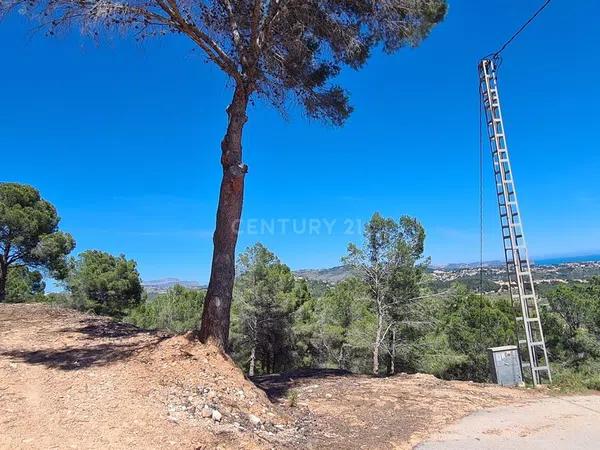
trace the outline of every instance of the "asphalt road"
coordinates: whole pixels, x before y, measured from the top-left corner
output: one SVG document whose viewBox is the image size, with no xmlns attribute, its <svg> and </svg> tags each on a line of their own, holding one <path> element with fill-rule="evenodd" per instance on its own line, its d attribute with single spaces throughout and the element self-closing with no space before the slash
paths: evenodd
<svg viewBox="0 0 600 450">
<path fill-rule="evenodd" d="M 419 450 L 450 450 L 454 449 L 469 450 L 491 449 L 566 450 L 582 449 L 589 450 L 600 450 L 600 395 L 588 395 L 545 398 L 528 404 L 493 408 L 480 411 L 466 417 L 436 434 L 415 448 Z"/>
</svg>

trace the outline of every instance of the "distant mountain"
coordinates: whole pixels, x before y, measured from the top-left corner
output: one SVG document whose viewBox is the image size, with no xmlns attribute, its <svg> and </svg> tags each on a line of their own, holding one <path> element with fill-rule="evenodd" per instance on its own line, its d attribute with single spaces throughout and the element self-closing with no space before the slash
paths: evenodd
<svg viewBox="0 0 600 450">
<path fill-rule="evenodd" d="M 332 268 L 318 269 L 301 269 L 293 272 L 295 276 L 309 280 L 320 281 L 327 283 L 334 284 L 348 278 L 352 275 L 352 269 L 348 266 L 337 266 Z"/>
<path fill-rule="evenodd" d="M 600 275 L 600 255 L 540 259 L 534 262 L 537 279 L 549 281 L 580 279 L 586 279 L 595 275 Z M 352 268 L 343 265 L 330 268 L 318 269 L 302 269 L 294 271 L 295 276 L 313 282 L 311 287 L 318 290 L 326 289 L 328 285 L 335 284 L 352 276 Z M 430 271 L 436 279 L 445 283 L 450 283 L 455 281 L 470 282 L 471 278 L 478 283 L 479 277 L 478 273 L 479 261 L 470 263 L 455 263 L 443 265 L 431 265 Z M 190 289 L 206 289 L 206 285 L 203 285 L 196 281 L 186 281 L 175 278 L 164 278 L 162 279 L 144 281 L 142 284 L 148 293 L 163 293 L 178 284 Z M 505 273 L 503 261 L 485 261 L 486 277 L 491 282 L 502 281 Z"/>
<path fill-rule="evenodd" d="M 585 257 L 557 258 L 553 259 L 541 259 L 532 264 L 535 282 L 554 283 L 576 280 L 583 280 L 600 275 L 600 259 L 596 256 L 587 256 Z M 446 288 L 455 282 L 460 282 L 469 286 L 479 286 L 479 262 L 474 263 L 461 263 L 441 265 L 433 265 L 428 269 L 438 288 Z M 294 271 L 295 276 L 306 279 L 314 284 L 320 284 L 319 289 L 339 282 L 352 276 L 352 269 L 347 266 L 338 266 L 333 268 L 317 269 L 306 269 Z M 503 282 L 506 275 L 505 263 L 501 261 L 488 261 L 483 263 L 484 269 L 484 277 L 489 286 Z"/>
<path fill-rule="evenodd" d="M 187 288 L 200 290 L 205 288 L 205 286 L 196 281 L 188 281 L 182 280 L 175 278 L 163 278 L 163 279 L 143 281 L 142 285 L 148 293 L 162 293 L 175 286 L 180 285 Z"/>
</svg>

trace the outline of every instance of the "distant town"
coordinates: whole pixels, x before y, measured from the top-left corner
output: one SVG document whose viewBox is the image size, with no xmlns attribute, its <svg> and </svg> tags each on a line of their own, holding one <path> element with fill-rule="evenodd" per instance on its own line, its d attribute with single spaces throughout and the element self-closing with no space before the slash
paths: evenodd
<svg viewBox="0 0 600 450">
<path fill-rule="evenodd" d="M 600 257 L 590 257 L 591 261 L 580 261 L 582 257 L 572 258 L 577 261 L 532 264 L 534 283 L 542 288 L 569 282 L 585 282 L 595 276 L 600 276 Z M 463 264 L 450 264 L 442 266 L 430 266 L 429 286 L 435 291 L 445 289 L 456 283 L 462 283 L 475 290 L 479 290 L 480 278 L 480 272 L 479 263 L 467 263 Z M 295 276 L 312 282 L 333 285 L 351 276 L 351 270 L 344 265 L 331 268 L 321 269 L 306 269 L 294 271 Z M 483 271 L 483 292 L 500 292 L 507 287 L 505 263 L 498 261 L 484 262 Z M 156 294 L 163 293 L 177 284 L 188 288 L 201 290 L 207 287 L 196 281 L 187 281 L 174 278 L 166 278 L 157 280 L 144 281 L 143 285 L 148 294 Z"/>
</svg>

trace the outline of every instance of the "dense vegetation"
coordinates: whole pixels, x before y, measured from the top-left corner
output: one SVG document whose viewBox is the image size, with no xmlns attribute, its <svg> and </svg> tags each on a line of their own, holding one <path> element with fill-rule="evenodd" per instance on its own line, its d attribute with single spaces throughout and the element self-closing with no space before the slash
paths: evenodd
<svg viewBox="0 0 600 450">
<path fill-rule="evenodd" d="M 427 273 L 428 261 L 423 255 L 425 231 L 416 219 L 404 216 L 397 221 L 375 214 L 365 227 L 362 242 L 348 245 L 348 253 L 342 259 L 350 276 L 335 284 L 306 280 L 297 276 L 273 253 L 259 242 L 239 254 L 228 351 L 249 375 L 278 372 L 305 367 L 327 367 L 380 375 L 402 372 L 427 372 L 443 378 L 484 381 L 488 379 L 487 348 L 514 342 L 515 324 L 512 306 L 500 295 L 475 294 L 471 285 L 456 284 L 444 291 L 435 290 Z M 163 294 L 150 298 L 144 293 L 135 261 L 96 250 L 84 251 L 74 258 L 66 255 L 75 244 L 70 236 L 57 230 L 58 217 L 54 208 L 33 189 L 26 186 L 3 184 L 0 194 L 4 235 L 0 243 L 10 250 L 5 266 L 4 297 L 9 302 L 42 301 L 114 317 L 147 329 L 161 329 L 176 333 L 197 329 L 206 297 L 204 292 L 176 286 Z M 586 282 L 571 282 L 545 291 L 541 308 L 547 342 L 557 384 L 569 389 L 600 389 L 600 276 Z M 64 293 L 44 295 L 44 274 L 60 278 L 65 289 Z"/>
</svg>

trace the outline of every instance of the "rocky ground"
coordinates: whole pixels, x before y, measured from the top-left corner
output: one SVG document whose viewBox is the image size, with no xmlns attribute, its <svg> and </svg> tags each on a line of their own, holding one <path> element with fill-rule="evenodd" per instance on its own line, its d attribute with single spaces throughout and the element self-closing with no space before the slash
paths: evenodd
<svg viewBox="0 0 600 450">
<path fill-rule="evenodd" d="M 442 426 L 482 408 L 513 403 L 525 403 L 544 395 L 540 392 L 461 382 L 446 382 L 427 375 L 400 375 L 389 378 L 375 378 L 332 371 L 309 371 L 257 378 L 254 383 L 248 380 L 229 358 L 213 347 L 197 343 L 188 336 L 171 337 L 160 333 L 148 332 L 104 318 L 38 304 L 0 305 L 0 448 L 162 448 L 185 449 L 226 448 L 409 448 Z"/>
</svg>

